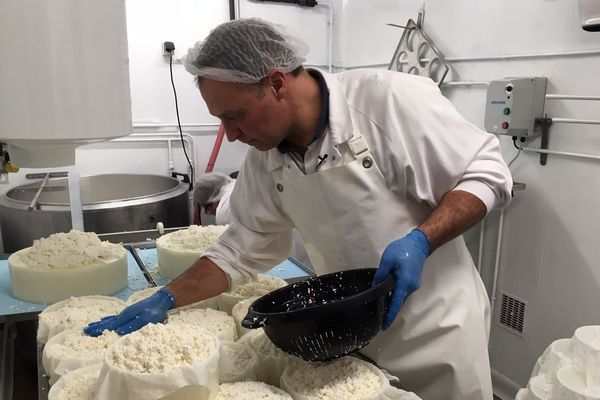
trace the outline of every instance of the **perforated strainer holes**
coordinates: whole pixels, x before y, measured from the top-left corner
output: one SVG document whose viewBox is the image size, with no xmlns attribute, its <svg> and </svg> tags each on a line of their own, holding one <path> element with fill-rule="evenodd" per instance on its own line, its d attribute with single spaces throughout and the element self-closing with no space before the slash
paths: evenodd
<svg viewBox="0 0 600 400">
<path fill-rule="evenodd" d="M 405 42 L 407 50 L 410 52 L 414 52 L 415 50 L 415 40 L 418 40 L 417 36 L 414 29 L 410 29 L 407 33 Z"/>
<path fill-rule="evenodd" d="M 409 67 L 407 67 L 408 61 L 408 57 L 407 52 L 404 51 L 400 52 L 396 60 L 396 70 L 400 72 L 405 72 L 403 71 Z"/>
<path fill-rule="evenodd" d="M 435 82 L 438 83 L 444 76 L 446 72 L 446 68 L 444 67 L 439 58 L 435 57 L 437 58 L 432 59 L 428 66 L 428 74 L 431 79 Z"/>
<path fill-rule="evenodd" d="M 431 46 L 426 42 L 421 42 L 419 45 L 417 53 L 417 61 L 419 66 L 423 68 L 426 68 L 429 62 L 429 53 L 431 49 Z"/>
</svg>

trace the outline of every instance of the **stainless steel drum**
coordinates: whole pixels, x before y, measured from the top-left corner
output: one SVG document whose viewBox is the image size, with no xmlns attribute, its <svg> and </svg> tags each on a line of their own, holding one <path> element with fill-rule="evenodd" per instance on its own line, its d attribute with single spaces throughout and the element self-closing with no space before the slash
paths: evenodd
<svg viewBox="0 0 600 400">
<path fill-rule="evenodd" d="M 155 228 L 157 222 L 163 222 L 166 227 L 184 226 L 189 224 L 188 185 L 173 178 L 155 175 L 115 174 L 107 175 L 83 176 L 80 181 L 85 230 L 100 233 L 120 232 Z M 32 245 L 33 240 L 58 232 L 65 232 L 71 230 L 71 218 L 69 204 L 68 179 L 64 178 L 49 180 L 38 200 L 37 207 L 29 212 L 28 207 L 40 186 L 40 182 L 21 185 L 10 190 L 0 198 L 0 224 L 5 253 L 10 253 Z"/>
</svg>

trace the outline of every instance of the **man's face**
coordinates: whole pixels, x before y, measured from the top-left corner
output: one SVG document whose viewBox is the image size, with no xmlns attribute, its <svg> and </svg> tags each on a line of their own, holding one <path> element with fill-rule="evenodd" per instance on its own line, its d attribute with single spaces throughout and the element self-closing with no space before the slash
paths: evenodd
<svg viewBox="0 0 600 400">
<path fill-rule="evenodd" d="M 257 88 L 241 84 L 217 81 L 206 79 L 200 79 L 199 86 L 201 94 L 211 114 L 221 119 L 226 132 L 228 140 L 232 142 L 238 140 L 262 151 L 274 148 L 284 140 L 291 126 L 290 117 L 285 102 L 275 96 L 273 92 L 269 87 L 265 87 L 260 95 Z"/>
</svg>

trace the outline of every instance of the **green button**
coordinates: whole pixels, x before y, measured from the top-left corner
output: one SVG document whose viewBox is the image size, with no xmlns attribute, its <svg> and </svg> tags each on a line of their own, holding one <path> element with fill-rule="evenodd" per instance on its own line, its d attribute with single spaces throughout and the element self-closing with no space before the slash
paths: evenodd
<svg viewBox="0 0 600 400">
<path fill-rule="evenodd" d="M 509 115 L 510 113 L 510 108 L 507 107 L 503 109 L 503 114 L 505 115 Z"/>
</svg>

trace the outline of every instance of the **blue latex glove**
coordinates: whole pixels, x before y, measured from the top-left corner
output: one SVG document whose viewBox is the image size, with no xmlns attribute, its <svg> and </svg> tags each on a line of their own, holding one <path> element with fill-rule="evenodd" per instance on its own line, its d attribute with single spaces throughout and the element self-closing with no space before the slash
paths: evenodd
<svg viewBox="0 0 600 400">
<path fill-rule="evenodd" d="M 115 331 L 120 335 L 124 335 L 137 330 L 150 323 L 156 323 L 163 322 L 166 317 L 167 311 L 175 306 L 175 301 L 173 296 L 166 288 L 162 288 L 149 297 L 125 308 L 120 314 L 103 318 L 99 321 L 90 324 L 84 328 L 84 332 L 92 337 L 100 336 L 104 330 L 111 330 Z"/>
<path fill-rule="evenodd" d="M 381 258 L 379 267 L 376 272 L 373 283 L 374 286 L 383 282 L 390 274 L 395 274 L 396 282 L 391 298 L 383 328 L 385 330 L 389 328 L 393 322 L 408 296 L 419 288 L 421 276 L 425 260 L 430 253 L 430 245 L 428 240 L 424 233 L 418 229 L 414 229 L 406 236 L 389 244 L 384 251 Z"/>
</svg>

